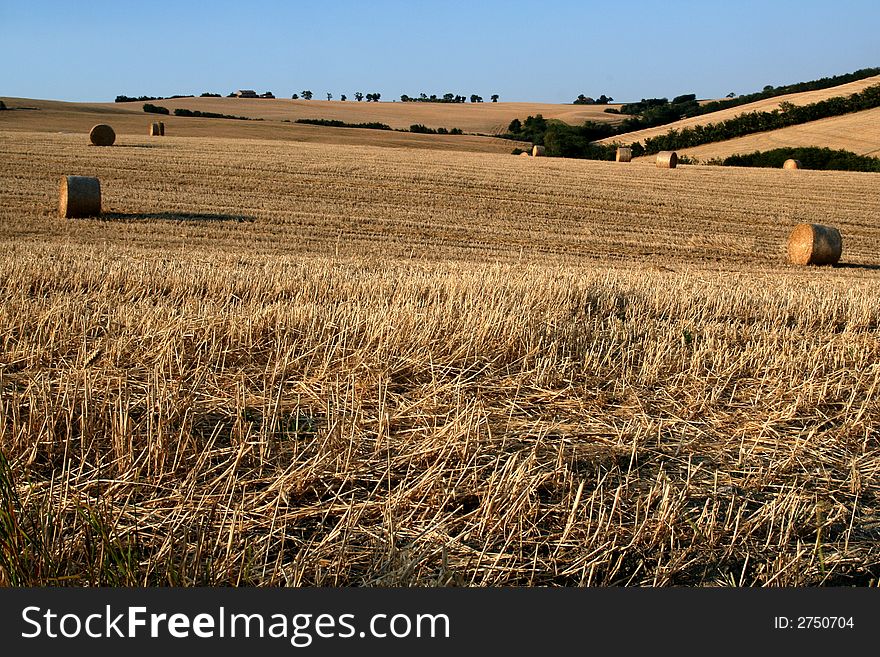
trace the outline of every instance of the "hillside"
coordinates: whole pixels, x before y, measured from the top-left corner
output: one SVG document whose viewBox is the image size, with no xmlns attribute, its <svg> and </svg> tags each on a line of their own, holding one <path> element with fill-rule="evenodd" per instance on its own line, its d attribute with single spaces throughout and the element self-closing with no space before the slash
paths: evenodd
<svg viewBox="0 0 880 657">
<path fill-rule="evenodd" d="M 840 96 L 848 96 L 880 83 L 880 75 L 826 89 L 785 95 L 763 100 L 716 112 L 686 119 L 657 127 L 623 134 L 601 140 L 597 143 L 630 143 L 638 141 L 643 143 L 646 139 L 665 134 L 673 129 L 679 130 L 695 126 L 721 122 L 749 112 L 767 112 L 776 109 L 784 102 L 800 105 L 805 105 Z"/>
<path fill-rule="evenodd" d="M 587 120 L 615 123 L 621 122 L 625 117 L 604 112 L 604 108 L 620 106 L 525 103 L 461 103 L 373 102 L 274 99 L 204 98 L 199 97 L 156 101 L 150 102 L 171 109 L 182 108 L 272 120 L 311 118 L 339 120 L 349 123 L 380 122 L 395 128 L 408 128 L 415 123 L 432 127 L 461 128 L 464 132 L 491 135 L 503 133 L 513 119 L 539 114 L 549 119 L 558 119 L 570 124 L 580 124 Z M 141 113 L 143 102 L 109 103 L 105 107 L 119 107 Z"/>
<path fill-rule="evenodd" d="M 876 157 L 880 155 L 880 107 L 875 109 L 814 121 L 777 130 L 749 135 L 735 139 L 712 143 L 680 150 L 680 153 L 704 161 L 717 158 L 724 158 L 735 154 L 748 153 L 786 147 L 802 147 L 815 146 L 847 150 L 857 154 Z"/>
<path fill-rule="evenodd" d="M 292 123 L 282 123 L 280 119 L 257 121 L 176 117 L 144 113 L 142 107 L 143 103 L 107 104 L 73 103 L 15 98 L 1 98 L 12 109 L 0 113 L 0 129 L 12 131 L 81 133 L 85 136 L 96 123 L 107 123 L 113 126 L 118 136 L 117 144 L 125 144 L 132 135 L 138 138 L 148 134 L 151 122 L 160 120 L 165 123 L 168 137 L 194 137 L 258 139 L 345 145 L 368 145 L 438 150 L 508 153 L 519 143 L 491 137 L 464 135 L 429 135 L 387 131 L 322 127 Z M 247 107 L 233 104 L 239 99 L 227 99 L 225 104 L 200 102 L 220 99 L 183 99 L 189 102 L 177 105 L 204 111 L 217 111 L 217 106 L 224 113 L 240 115 Z M 269 100 L 250 101 L 259 104 L 273 102 Z"/>
</svg>

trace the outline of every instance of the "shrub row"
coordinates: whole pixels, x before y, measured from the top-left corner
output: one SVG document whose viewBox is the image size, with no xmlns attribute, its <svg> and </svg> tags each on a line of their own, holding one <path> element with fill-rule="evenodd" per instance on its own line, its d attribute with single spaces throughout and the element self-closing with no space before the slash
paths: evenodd
<svg viewBox="0 0 880 657">
<path fill-rule="evenodd" d="M 357 124 L 343 122 L 338 120 L 314 119 L 302 118 L 304 119 L 296 119 L 296 123 L 324 126 L 328 127 L 351 128 L 373 129 L 380 130 L 393 130 L 388 124 L 377 122 L 357 123 Z"/>
<path fill-rule="evenodd" d="M 821 170 L 836 170 L 870 172 L 880 172 L 880 159 L 859 155 L 850 151 L 816 147 L 802 147 L 800 148 L 782 148 L 765 151 L 758 151 L 748 154 L 733 155 L 721 161 L 721 165 L 730 166 L 781 168 L 785 161 L 789 159 L 795 159 L 800 161 L 803 168 Z"/>
</svg>

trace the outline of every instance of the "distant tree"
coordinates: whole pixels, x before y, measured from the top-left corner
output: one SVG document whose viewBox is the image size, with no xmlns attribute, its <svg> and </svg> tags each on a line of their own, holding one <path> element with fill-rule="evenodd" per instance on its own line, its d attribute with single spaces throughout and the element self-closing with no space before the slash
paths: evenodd
<svg viewBox="0 0 880 657">
<path fill-rule="evenodd" d="M 363 93 L 358 91 L 354 93 L 355 98 L 358 102 L 362 101 L 364 97 Z"/>
<path fill-rule="evenodd" d="M 479 103 L 483 102 L 483 98 L 480 96 L 476 94 L 472 94 L 470 97 L 470 102 L 473 103 Z"/>
<path fill-rule="evenodd" d="M 585 96 L 584 94 L 580 94 L 574 102 L 573 104 L 580 104 L 584 105 L 593 104 L 596 102 L 593 98 Z"/>
<path fill-rule="evenodd" d="M 381 97 L 381 93 L 373 93 L 373 98 L 374 102 L 379 102 Z"/>
<path fill-rule="evenodd" d="M 311 100 L 313 96 L 313 92 L 309 90 L 305 90 L 301 92 L 301 94 L 302 98 L 306 100 Z"/>
<path fill-rule="evenodd" d="M 763 91 L 765 92 L 769 92 L 774 90 L 774 86 L 772 85 L 766 85 L 763 87 Z"/>
<path fill-rule="evenodd" d="M 520 133 L 522 129 L 522 123 L 518 118 L 514 118 L 511 122 L 508 127 L 508 132 L 515 135 Z"/>
<path fill-rule="evenodd" d="M 596 100 L 596 104 L 600 104 L 604 105 L 609 103 L 613 101 L 613 98 L 609 97 L 604 94 L 603 94 Z"/>
<path fill-rule="evenodd" d="M 297 100 L 295 99 L 299 99 L 299 95 L 295 93 L 292 95 L 292 99 Z"/>
<path fill-rule="evenodd" d="M 375 96 L 371 93 L 367 93 L 365 97 L 367 103 L 368 102 L 372 102 L 374 97 Z"/>
<path fill-rule="evenodd" d="M 420 93 L 420 100 L 423 101 L 428 101 L 428 96 L 424 93 Z"/>
<path fill-rule="evenodd" d="M 736 93 L 735 92 L 731 92 L 724 97 L 729 98 L 734 98 L 736 97 Z"/>
<path fill-rule="evenodd" d="M 333 96 L 332 93 L 328 92 L 326 93 L 327 99 L 328 101 L 332 100 Z"/>
<path fill-rule="evenodd" d="M 466 97 L 462 95 L 456 95 L 454 99 L 454 102 L 458 103 L 462 103 L 466 102 Z"/>
<path fill-rule="evenodd" d="M 446 102 L 453 102 L 454 99 L 458 99 L 456 98 L 458 97 L 451 93 L 445 93 L 443 96 L 443 101 Z"/>
<path fill-rule="evenodd" d="M 437 102 L 438 98 L 436 94 L 431 94 L 428 100 L 430 101 L 428 102 Z"/>
<path fill-rule="evenodd" d="M 343 93 L 340 97 L 340 100 L 344 102 L 345 101 L 347 100 L 347 96 L 344 94 Z"/>
<path fill-rule="evenodd" d="M 494 94 L 491 96 L 491 100 L 494 104 L 494 102 L 498 102 L 500 96 L 498 95 L 500 94 Z"/>
<path fill-rule="evenodd" d="M 407 94 L 402 94 L 400 97 L 401 102 L 410 102 L 411 99 L 410 98 Z"/>
</svg>

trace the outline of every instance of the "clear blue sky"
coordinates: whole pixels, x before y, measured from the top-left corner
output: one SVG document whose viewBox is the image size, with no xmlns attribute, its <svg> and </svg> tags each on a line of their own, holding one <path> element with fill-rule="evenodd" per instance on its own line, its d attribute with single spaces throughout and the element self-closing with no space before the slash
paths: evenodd
<svg viewBox="0 0 880 657">
<path fill-rule="evenodd" d="M 327 93 L 380 92 L 383 100 L 424 93 L 500 94 L 502 101 L 571 102 L 580 92 L 594 97 L 604 93 L 620 101 L 693 93 L 706 98 L 759 90 L 766 84 L 781 85 L 880 65 L 880 0 L 728 0 L 654 0 L 523 2 L 516 0 L 424 1 L 412 0 L 236 1 L 169 2 L 0 0 L 0 96 L 107 102 L 119 94 L 163 96 L 205 92 L 228 93 L 240 87 L 272 92 L 282 98 L 309 88 L 320 99 Z"/>
</svg>

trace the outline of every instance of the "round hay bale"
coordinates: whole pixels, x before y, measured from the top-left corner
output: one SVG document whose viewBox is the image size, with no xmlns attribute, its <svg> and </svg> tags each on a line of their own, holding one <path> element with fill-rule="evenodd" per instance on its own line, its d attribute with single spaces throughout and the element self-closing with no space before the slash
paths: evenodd
<svg viewBox="0 0 880 657">
<path fill-rule="evenodd" d="M 656 161 L 656 166 L 659 168 L 676 168 L 678 161 L 677 153 L 673 151 L 662 151 L 657 154 Z"/>
<path fill-rule="evenodd" d="M 530 154 L 527 152 L 523 152 L 519 154 L 521 158 L 522 157 L 530 157 Z"/>
<path fill-rule="evenodd" d="M 540 145 L 534 145 L 532 151 L 532 156 L 535 157 L 545 156 L 546 150 L 544 146 Z"/>
<path fill-rule="evenodd" d="M 632 156 L 632 149 L 629 147 L 618 147 L 616 153 L 616 162 L 631 162 Z"/>
<path fill-rule="evenodd" d="M 159 132 L 160 136 L 165 136 L 165 126 L 164 122 L 159 122 Z"/>
<path fill-rule="evenodd" d="M 150 136 L 159 136 L 161 135 L 161 131 L 160 126 L 158 122 L 155 122 L 151 124 L 150 129 Z"/>
<path fill-rule="evenodd" d="M 798 224 L 789 236 L 787 251 L 789 260 L 792 264 L 803 265 L 818 265 L 835 264 L 839 261 L 842 251 L 842 238 L 839 230 L 835 227 L 817 224 Z"/>
<path fill-rule="evenodd" d="M 114 144 L 116 136 L 112 127 L 105 124 L 97 124 L 91 130 L 89 136 L 92 144 L 98 146 L 111 146 Z"/>
<path fill-rule="evenodd" d="M 65 218 L 96 216 L 101 215 L 101 192 L 99 178 L 83 176 L 62 176 L 60 183 L 59 198 L 59 216 Z"/>
<path fill-rule="evenodd" d="M 799 160 L 793 159 L 787 159 L 783 165 L 783 169 L 799 169 L 803 168 L 802 164 Z"/>
</svg>

